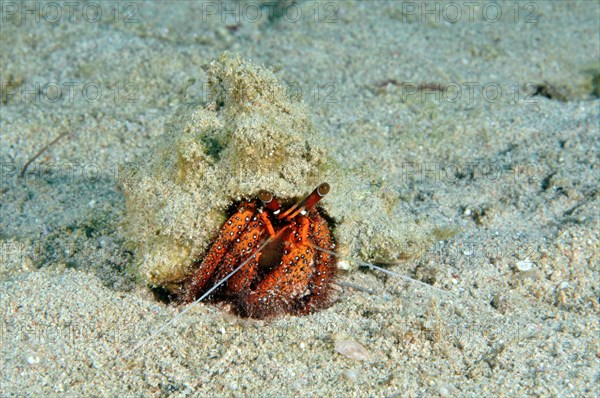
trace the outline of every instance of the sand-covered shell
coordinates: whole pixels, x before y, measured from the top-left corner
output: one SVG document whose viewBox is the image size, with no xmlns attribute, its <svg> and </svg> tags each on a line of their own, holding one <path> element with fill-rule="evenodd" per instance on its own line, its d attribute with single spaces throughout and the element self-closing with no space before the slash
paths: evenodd
<svg viewBox="0 0 600 398">
<path fill-rule="evenodd" d="M 389 207 L 370 186 L 366 178 L 350 168 L 344 168 L 323 150 L 325 143 L 316 132 L 306 105 L 298 95 L 292 95 L 268 68 L 257 65 L 225 52 L 220 58 L 210 63 L 206 71 L 208 80 L 208 101 L 185 104 L 176 111 L 152 149 L 121 170 L 123 191 L 125 195 L 127 211 L 121 232 L 134 248 L 140 274 L 149 284 L 171 289 L 192 273 L 192 264 L 204 254 L 227 217 L 226 210 L 242 198 L 250 199 L 264 188 L 278 197 L 301 197 L 325 180 L 331 185 L 333 194 L 320 204 L 335 221 L 340 252 L 347 256 L 360 257 L 364 260 L 402 258 L 409 247 L 412 256 L 420 253 L 432 243 L 423 226 L 401 218 L 397 211 L 390 218 Z"/>
</svg>

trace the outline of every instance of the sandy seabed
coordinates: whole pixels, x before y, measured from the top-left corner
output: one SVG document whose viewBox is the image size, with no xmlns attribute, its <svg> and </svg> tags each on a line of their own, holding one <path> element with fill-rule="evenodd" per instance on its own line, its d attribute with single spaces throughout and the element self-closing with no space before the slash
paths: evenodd
<svg viewBox="0 0 600 398">
<path fill-rule="evenodd" d="M 534 396 L 598 396 L 599 361 L 599 292 L 600 4 L 586 1 L 535 2 L 402 2 L 398 1 L 234 2 L 82 2 L 72 9 L 61 3 L 1 2 L 0 222 L 1 396 Z M 357 267 L 341 273 L 335 305 L 311 316 L 259 321 L 236 318 L 219 306 L 198 305 L 147 342 L 130 352 L 183 310 L 160 300 L 135 274 L 136 254 L 119 233 L 126 206 L 119 185 L 119 166 L 146 153 L 179 105 L 206 98 L 206 65 L 225 50 L 273 68 L 294 94 L 302 93 L 311 110 L 321 145 L 347 170 L 354 170 L 362 183 L 348 194 L 357 205 L 350 223 L 373 217 L 366 197 L 383 197 L 391 222 L 417 219 L 436 227 L 436 240 L 423 256 L 395 262 L 388 269 L 430 284 L 444 293 Z M 65 132 L 65 136 L 25 166 L 48 143 Z M 363 253 L 370 253 L 366 236 Z"/>
</svg>

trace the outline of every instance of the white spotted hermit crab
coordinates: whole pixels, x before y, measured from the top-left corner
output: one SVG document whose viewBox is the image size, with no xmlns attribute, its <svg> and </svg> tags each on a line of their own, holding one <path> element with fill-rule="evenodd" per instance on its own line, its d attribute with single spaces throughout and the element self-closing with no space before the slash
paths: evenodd
<svg viewBox="0 0 600 398">
<path fill-rule="evenodd" d="M 271 70 L 224 53 L 207 67 L 208 103 L 189 103 L 181 106 L 166 125 L 166 133 L 157 139 L 151 151 L 123 170 L 122 186 L 128 208 L 122 230 L 133 246 L 140 276 L 151 286 L 165 289 L 180 302 L 189 302 L 210 291 L 209 298 L 230 303 L 234 312 L 242 316 L 258 318 L 287 314 L 307 314 L 331 305 L 331 290 L 340 256 L 374 259 L 401 257 L 408 243 L 419 242 L 424 250 L 432 240 L 425 229 L 409 219 L 399 220 L 391 202 L 361 188 L 364 181 L 332 160 L 317 143 L 321 141 L 314 128 L 307 108 L 300 98 L 289 96 L 285 86 L 278 81 Z M 333 192 L 320 201 L 330 188 L 323 181 L 330 182 Z M 335 225 L 335 240 L 331 226 Z M 302 200 L 315 187 L 315 191 Z"/>
<path fill-rule="evenodd" d="M 221 285 L 215 296 L 234 305 L 234 310 L 240 315 L 261 318 L 284 313 L 300 315 L 309 313 L 327 306 L 330 302 L 331 285 L 336 275 L 336 267 L 334 255 L 327 253 L 335 248 L 333 237 L 326 220 L 316 207 L 316 203 L 329 192 L 329 184 L 323 182 L 303 200 L 284 211 L 278 200 L 268 191 L 260 190 L 257 200 L 245 200 L 238 207 L 236 212 L 225 222 L 210 249 L 189 279 L 184 283 L 181 302 L 193 302 L 204 292 L 231 274 L 228 280 Z"/>
</svg>

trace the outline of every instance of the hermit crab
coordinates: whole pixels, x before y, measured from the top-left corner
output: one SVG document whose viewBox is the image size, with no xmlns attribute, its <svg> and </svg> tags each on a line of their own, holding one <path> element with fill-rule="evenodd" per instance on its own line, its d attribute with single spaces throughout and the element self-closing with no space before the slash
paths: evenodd
<svg viewBox="0 0 600 398">
<path fill-rule="evenodd" d="M 208 299 L 230 303 L 234 312 L 241 316 L 261 319 L 284 314 L 305 315 L 326 307 L 331 304 L 331 292 L 336 273 L 336 263 L 334 257 L 335 243 L 326 217 L 316 205 L 330 190 L 329 184 L 323 182 L 306 198 L 285 210 L 271 192 L 261 190 L 255 199 L 245 200 L 238 205 L 237 209 L 225 223 L 204 258 L 196 262 L 194 273 L 183 283 L 178 300 L 184 304 L 194 301 L 203 294 L 211 292 Z M 213 292 L 212 287 L 219 285 Z"/>
</svg>

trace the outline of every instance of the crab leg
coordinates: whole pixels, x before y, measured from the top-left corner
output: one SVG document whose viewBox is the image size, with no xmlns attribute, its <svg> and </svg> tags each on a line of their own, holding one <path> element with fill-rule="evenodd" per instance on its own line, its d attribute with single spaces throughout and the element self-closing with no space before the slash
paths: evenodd
<svg viewBox="0 0 600 398">
<path fill-rule="evenodd" d="M 335 281 L 337 269 L 335 265 L 335 259 L 333 254 L 319 250 L 314 257 L 314 273 L 309 285 L 309 289 L 311 294 L 306 305 L 298 311 L 301 314 L 307 314 L 319 309 L 327 307 L 331 302 L 331 284 Z M 311 215 L 313 229 L 312 238 L 314 246 L 318 248 L 326 248 L 329 250 L 334 250 L 335 245 L 329 231 L 324 231 L 321 227 L 327 223 L 318 212 L 314 211 Z"/>
<path fill-rule="evenodd" d="M 227 284 L 227 294 L 235 296 L 241 291 L 248 288 L 257 275 L 258 266 L 262 253 L 258 251 L 263 240 L 263 236 L 266 229 L 269 234 L 270 238 L 274 238 L 275 233 L 266 213 L 262 212 L 258 217 L 253 218 L 247 228 L 247 232 L 235 241 L 230 252 L 226 255 L 221 266 L 218 271 L 213 277 L 213 281 L 218 281 L 228 274 L 243 260 L 252 253 L 256 254 L 252 260 L 244 267 L 231 277 Z"/>
<path fill-rule="evenodd" d="M 241 305 L 248 316 L 260 318 L 267 314 L 273 314 L 289 312 L 293 309 L 295 302 L 307 293 L 307 287 L 312 276 L 311 266 L 315 252 L 314 248 L 307 244 L 308 234 L 310 223 L 309 219 L 305 217 L 300 217 L 290 232 L 291 236 L 284 242 L 284 253 L 281 259 L 280 265 L 271 272 L 257 285 L 256 289 L 243 298 Z"/>
<path fill-rule="evenodd" d="M 203 289 L 213 274 L 216 268 L 230 250 L 229 249 L 233 242 L 241 236 L 247 228 L 249 222 L 254 217 L 255 209 L 253 205 L 249 204 L 245 206 L 241 206 L 239 210 L 224 224 L 220 233 L 200 265 L 184 287 L 184 291 L 180 301 L 187 302 L 194 301 L 199 292 Z"/>
</svg>

